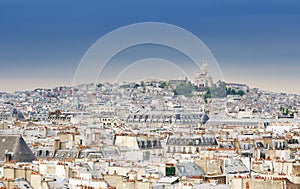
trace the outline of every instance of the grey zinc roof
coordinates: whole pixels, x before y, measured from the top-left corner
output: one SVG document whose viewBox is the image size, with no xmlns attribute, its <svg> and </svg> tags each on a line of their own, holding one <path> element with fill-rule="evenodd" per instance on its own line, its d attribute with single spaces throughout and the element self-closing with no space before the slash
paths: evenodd
<svg viewBox="0 0 300 189">
<path fill-rule="evenodd" d="M 78 150 L 76 149 L 59 149 L 61 150 L 57 150 L 54 155 L 54 158 L 63 159 L 76 159 L 78 155 Z"/>
<path fill-rule="evenodd" d="M 30 162 L 36 158 L 29 147 L 27 145 L 22 136 L 18 135 L 0 135 L 0 159 L 1 161 L 5 161 L 6 159 L 6 154 L 11 154 L 11 160 L 18 162 Z"/>
<path fill-rule="evenodd" d="M 167 141 L 167 145 L 183 145 L 200 146 L 210 146 L 217 145 L 217 142 L 215 137 L 208 137 L 200 136 L 196 137 L 180 136 L 171 136 L 173 137 L 169 137 Z"/>
<path fill-rule="evenodd" d="M 248 173 L 249 171 L 248 169 L 242 161 L 238 159 L 229 159 L 225 161 L 225 173 L 228 174 L 244 173 Z"/>
<path fill-rule="evenodd" d="M 194 162 L 179 162 L 177 165 L 177 175 L 180 176 L 190 177 L 195 176 L 203 175 L 203 172 L 199 166 Z"/>
</svg>

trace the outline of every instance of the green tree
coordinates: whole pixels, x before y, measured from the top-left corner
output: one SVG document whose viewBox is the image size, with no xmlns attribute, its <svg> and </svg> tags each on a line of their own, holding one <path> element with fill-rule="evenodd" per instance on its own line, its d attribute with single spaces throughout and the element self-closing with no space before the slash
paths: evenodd
<svg viewBox="0 0 300 189">
<path fill-rule="evenodd" d="M 135 88 L 135 89 L 139 87 L 140 87 L 140 85 L 136 83 L 133 88 Z"/>
<path fill-rule="evenodd" d="M 130 84 L 124 84 L 119 87 L 121 88 L 131 88 Z"/>
<path fill-rule="evenodd" d="M 209 89 L 204 95 L 203 97 L 205 102 L 207 103 L 207 99 L 210 98 L 211 98 L 211 93 Z"/>
<path fill-rule="evenodd" d="M 242 96 L 244 95 L 244 91 L 240 90 L 237 92 L 237 95 Z"/>
<path fill-rule="evenodd" d="M 161 88 L 163 88 L 168 85 L 167 84 L 166 82 L 161 82 L 159 86 Z"/>
<path fill-rule="evenodd" d="M 182 82 L 180 83 L 176 86 L 176 87 L 174 91 L 174 95 L 181 95 L 188 96 L 192 96 L 194 91 L 195 91 L 195 87 L 190 83 L 192 82 Z"/>
<path fill-rule="evenodd" d="M 213 84 L 211 87 L 210 93 L 211 91 L 211 96 L 214 98 L 222 98 L 226 97 L 226 83 L 222 81 L 218 81 L 217 84 Z"/>
</svg>

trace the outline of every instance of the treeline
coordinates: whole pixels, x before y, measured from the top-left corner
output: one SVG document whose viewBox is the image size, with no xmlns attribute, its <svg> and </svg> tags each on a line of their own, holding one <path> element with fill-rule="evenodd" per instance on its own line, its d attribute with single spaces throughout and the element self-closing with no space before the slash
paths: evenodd
<svg viewBox="0 0 300 189">
<path fill-rule="evenodd" d="M 237 91 L 233 89 L 229 88 L 226 87 L 226 83 L 221 81 L 220 81 L 215 84 L 211 84 L 213 85 L 210 87 L 205 87 L 204 90 L 205 93 L 203 97 L 205 97 L 204 98 L 206 102 L 208 98 L 224 98 L 228 95 L 236 95 L 243 96 L 245 94 L 244 91 L 240 90 Z"/>
<path fill-rule="evenodd" d="M 217 83 L 213 84 L 209 87 L 205 87 L 201 89 L 194 85 L 189 81 L 180 82 L 174 85 L 164 81 L 161 82 L 160 81 L 158 87 L 163 88 L 168 87 L 171 85 L 173 88 L 173 92 L 175 96 L 180 95 L 188 96 L 192 96 L 196 94 L 195 92 L 202 92 L 205 100 L 209 98 L 224 98 L 228 95 L 237 95 L 242 96 L 245 94 L 244 91 L 240 90 L 236 91 L 235 89 L 229 88 L 226 87 L 226 83 L 222 81 L 218 81 Z M 144 87 L 146 83 L 142 82 L 141 83 L 125 84 L 124 84 L 119 87 L 124 88 L 133 88 Z M 149 86 L 153 86 L 152 82 Z"/>
<path fill-rule="evenodd" d="M 226 94 L 229 95 L 236 95 L 243 96 L 245 94 L 243 90 L 239 90 L 237 91 L 235 90 L 230 88 L 226 88 Z"/>
</svg>

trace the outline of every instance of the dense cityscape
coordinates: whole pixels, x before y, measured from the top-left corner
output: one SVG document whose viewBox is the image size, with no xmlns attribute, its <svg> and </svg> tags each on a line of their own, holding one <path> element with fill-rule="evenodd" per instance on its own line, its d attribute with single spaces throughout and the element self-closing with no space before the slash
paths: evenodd
<svg viewBox="0 0 300 189">
<path fill-rule="evenodd" d="M 99 0 L 0 0 L 0 189 L 300 189 L 300 42 L 300 0 L 253 0 L 249 1 L 225 0 Z"/>
<path fill-rule="evenodd" d="M 163 81 L 157 80 L 148 80 L 118 84 L 107 83 L 85 84 L 69 87 L 65 86 L 48 89 L 39 88 L 32 91 L 19 91 L 11 93 L 0 92 L 0 188 L 49 189 L 67 188 L 78 189 L 92 188 L 169 189 L 239 189 L 260 188 L 291 189 L 300 188 L 300 123 L 298 115 L 300 108 L 300 95 L 270 92 L 248 86 L 244 84 L 219 82 L 213 83 L 204 65 L 192 80 L 188 79 Z"/>
</svg>

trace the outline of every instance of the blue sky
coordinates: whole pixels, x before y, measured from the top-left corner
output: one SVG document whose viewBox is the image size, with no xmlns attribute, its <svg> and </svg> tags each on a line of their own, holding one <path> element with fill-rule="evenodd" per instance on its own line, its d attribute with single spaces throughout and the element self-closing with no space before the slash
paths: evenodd
<svg viewBox="0 0 300 189">
<path fill-rule="evenodd" d="M 70 85 L 80 59 L 91 45 L 106 33 L 125 25 L 141 22 L 163 22 L 179 26 L 191 32 L 200 38 L 214 54 L 223 72 L 225 80 L 246 83 L 253 87 L 257 87 L 276 91 L 300 93 L 300 89 L 296 84 L 299 80 L 300 64 L 300 2 L 296 0 L 272 0 L 268 1 L 254 0 L 250 1 L 232 0 L 196 0 L 192 1 L 160 0 L 103 1 L 45 0 L 30 0 L 26 1 L 18 0 L 1 0 L 0 8 L 0 91 L 10 91 L 20 89 L 31 89 L 37 87 L 45 87 L 65 84 Z"/>
</svg>

